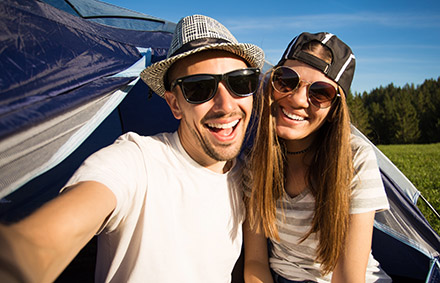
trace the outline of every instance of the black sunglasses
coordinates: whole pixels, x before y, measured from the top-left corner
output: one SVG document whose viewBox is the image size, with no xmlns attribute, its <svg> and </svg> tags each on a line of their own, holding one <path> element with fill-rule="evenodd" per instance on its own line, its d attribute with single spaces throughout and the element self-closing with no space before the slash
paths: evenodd
<svg viewBox="0 0 440 283">
<path fill-rule="evenodd" d="M 317 81 L 312 83 L 301 80 L 299 75 L 296 71 L 291 68 L 284 66 L 279 66 L 272 70 L 271 79 L 272 85 L 275 90 L 280 93 L 284 94 L 288 94 L 292 93 L 297 90 L 301 82 L 308 84 L 308 98 L 311 104 L 319 108 L 327 108 L 331 106 L 336 99 L 340 95 L 335 87 L 329 83 L 321 81 Z"/>
<path fill-rule="evenodd" d="M 170 90 L 171 90 L 177 85 L 179 85 L 187 102 L 194 104 L 200 104 L 210 100 L 214 97 L 217 91 L 219 83 L 224 80 L 229 90 L 235 95 L 239 97 L 244 97 L 249 96 L 255 93 L 258 87 L 260 70 L 257 68 L 245 68 L 236 70 L 223 74 L 198 74 L 182 77 L 175 80 L 171 85 Z"/>
</svg>

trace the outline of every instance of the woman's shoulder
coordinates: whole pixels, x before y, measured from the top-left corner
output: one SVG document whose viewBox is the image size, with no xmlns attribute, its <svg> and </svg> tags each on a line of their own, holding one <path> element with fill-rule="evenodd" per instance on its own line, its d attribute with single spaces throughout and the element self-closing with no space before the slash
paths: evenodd
<svg viewBox="0 0 440 283">
<path fill-rule="evenodd" d="M 354 134 L 351 134 L 350 141 L 351 146 L 353 151 L 364 150 L 372 150 L 372 147 L 370 143 L 365 140 L 361 137 Z"/>
<path fill-rule="evenodd" d="M 352 150 L 353 155 L 353 159 L 354 161 L 359 160 L 372 160 L 376 161 L 376 157 L 372 144 L 365 140 L 363 138 L 353 134 L 352 133 L 350 142 Z"/>
</svg>

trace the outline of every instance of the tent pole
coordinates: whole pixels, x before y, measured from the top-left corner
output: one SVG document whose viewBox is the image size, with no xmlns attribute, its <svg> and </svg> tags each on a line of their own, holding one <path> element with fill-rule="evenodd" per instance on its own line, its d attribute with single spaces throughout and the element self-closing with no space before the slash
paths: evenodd
<svg viewBox="0 0 440 283">
<path fill-rule="evenodd" d="M 440 219 L 440 215 L 439 214 L 435 209 L 423 196 L 423 195 L 420 194 L 419 197 L 424 201 L 437 217 L 439 219 Z"/>
</svg>

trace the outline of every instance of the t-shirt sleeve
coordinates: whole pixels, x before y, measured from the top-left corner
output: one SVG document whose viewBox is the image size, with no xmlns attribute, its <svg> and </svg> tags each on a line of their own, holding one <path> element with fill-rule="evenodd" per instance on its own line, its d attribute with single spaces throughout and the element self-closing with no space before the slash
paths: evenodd
<svg viewBox="0 0 440 283">
<path fill-rule="evenodd" d="M 124 219 L 134 202 L 133 200 L 137 198 L 144 198 L 146 190 L 146 168 L 142 152 L 140 148 L 133 138 L 128 134 L 120 137 L 111 145 L 100 150 L 88 157 L 67 183 L 65 187 L 71 186 L 77 183 L 85 181 L 95 181 L 104 185 L 114 193 L 117 201 L 115 209 L 106 222 L 99 231 L 99 233 L 104 229 L 108 232 L 114 230 Z"/>
<path fill-rule="evenodd" d="M 375 153 L 371 146 L 360 138 L 356 136 L 352 136 L 353 161 L 354 169 L 355 167 L 354 177 L 351 184 L 352 190 L 350 209 L 350 214 L 355 214 L 367 212 L 375 210 L 375 211 L 389 209 L 389 205 L 381 177 Z"/>
</svg>

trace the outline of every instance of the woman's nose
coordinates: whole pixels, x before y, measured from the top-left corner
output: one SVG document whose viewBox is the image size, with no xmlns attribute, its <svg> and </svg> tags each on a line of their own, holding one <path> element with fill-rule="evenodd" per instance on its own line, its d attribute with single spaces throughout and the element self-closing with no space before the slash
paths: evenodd
<svg viewBox="0 0 440 283">
<path fill-rule="evenodd" d="M 296 88 L 288 97 L 289 101 L 294 104 L 295 107 L 302 108 L 307 108 L 309 107 L 308 90 L 308 85 L 304 84 L 302 84 Z"/>
</svg>

